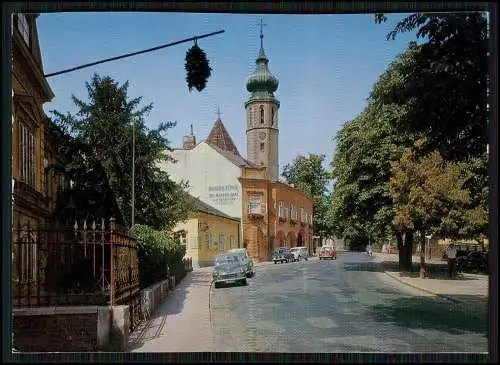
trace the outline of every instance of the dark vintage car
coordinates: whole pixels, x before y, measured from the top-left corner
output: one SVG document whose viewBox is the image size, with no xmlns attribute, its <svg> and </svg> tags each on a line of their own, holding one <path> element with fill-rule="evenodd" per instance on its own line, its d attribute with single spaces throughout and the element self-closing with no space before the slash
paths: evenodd
<svg viewBox="0 0 500 365">
<path fill-rule="evenodd" d="M 247 270 L 246 263 L 244 263 L 240 254 L 236 253 L 224 253 L 217 256 L 215 260 L 215 265 L 213 270 L 212 279 L 215 287 L 218 288 L 222 284 L 232 284 L 234 283 L 242 285 L 247 285 Z"/>
<path fill-rule="evenodd" d="M 488 271 L 488 255 L 487 251 L 482 252 L 476 251 L 478 252 L 470 252 L 466 255 L 457 257 L 457 267 L 458 271 L 464 272 L 468 272 L 477 273 L 481 272 L 483 273 Z"/>
<path fill-rule="evenodd" d="M 279 247 L 273 254 L 272 260 L 276 265 L 279 261 L 280 263 L 289 262 L 293 262 L 295 258 L 293 253 L 291 252 L 289 248 L 283 247 Z"/>
</svg>

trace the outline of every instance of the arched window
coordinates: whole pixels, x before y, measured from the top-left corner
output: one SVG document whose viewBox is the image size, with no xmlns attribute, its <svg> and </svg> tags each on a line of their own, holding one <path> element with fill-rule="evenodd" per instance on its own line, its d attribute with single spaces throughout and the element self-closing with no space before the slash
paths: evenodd
<svg viewBox="0 0 500 365">
<path fill-rule="evenodd" d="M 271 125 L 274 126 L 275 112 L 274 106 L 271 110 Z"/>
<path fill-rule="evenodd" d="M 264 110 L 263 106 L 260 106 L 260 123 L 263 124 L 264 124 Z"/>
</svg>

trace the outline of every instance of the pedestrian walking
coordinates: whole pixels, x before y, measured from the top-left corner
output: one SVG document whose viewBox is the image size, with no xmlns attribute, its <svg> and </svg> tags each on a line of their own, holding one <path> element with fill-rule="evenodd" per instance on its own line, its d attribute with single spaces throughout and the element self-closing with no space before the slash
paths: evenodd
<svg viewBox="0 0 500 365">
<path fill-rule="evenodd" d="M 446 251 L 448 266 L 448 275 L 451 277 L 455 277 L 456 263 L 456 259 L 457 251 L 454 244 L 452 243 L 447 247 Z"/>
<path fill-rule="evenodd" d="M 371 244 L 368 244 L 367 247 L 367 254 L 370 256 L 372 256 L 372 248 Z"/>
<path fill-rule="evenodd" d="M 387 254 L 387 245 L 385 242 L 382 246 L 382 252 L 384 255 Z"/>
</svg>

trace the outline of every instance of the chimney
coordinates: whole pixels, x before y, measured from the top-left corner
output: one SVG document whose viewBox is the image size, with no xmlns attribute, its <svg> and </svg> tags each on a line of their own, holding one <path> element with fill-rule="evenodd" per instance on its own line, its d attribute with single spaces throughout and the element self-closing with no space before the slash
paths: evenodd
<svg viewBox="0 0 500 365">
<path fill-rule="evenodd" d="M 183 137 L 183 148 L 186 149 L 192 149 L 196 144 L 196 139 L 193 133 L 193 126 L 191 123 L 190 128 L 190 134 Z"/>
</svg>

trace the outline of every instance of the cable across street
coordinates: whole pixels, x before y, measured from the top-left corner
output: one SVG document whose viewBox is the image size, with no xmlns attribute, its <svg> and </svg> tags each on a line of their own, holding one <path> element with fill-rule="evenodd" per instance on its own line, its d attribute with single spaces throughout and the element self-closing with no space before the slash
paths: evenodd
<svg viewBox="0 0 500 365">
<path fill-rule="evenodd" d="M 133 56 L 150 52 L 169 47 L 183 43 L 194 41 L 223 33 L 226 31 L 224 30 L 220 30 L 218 31 L 204 34 L 169 43 L 151 48 L 118 56 L 109 58 L 78 66 L 60 71 L 51 73 L 44 75 L 45 78 L 63 74 L 100 64 L 117 60 Z"/>
</svg>

